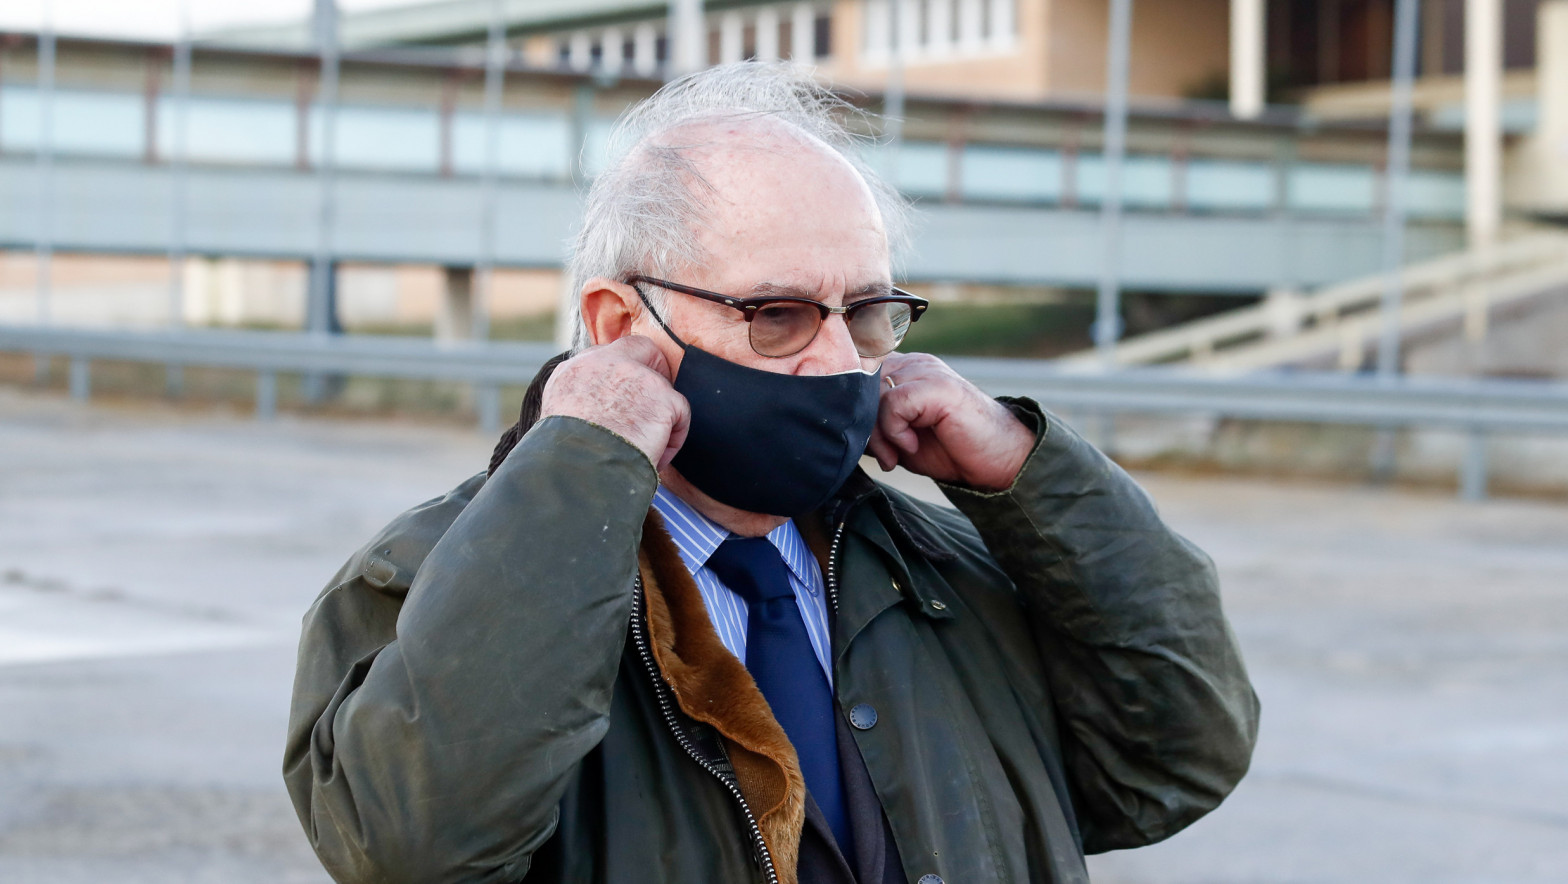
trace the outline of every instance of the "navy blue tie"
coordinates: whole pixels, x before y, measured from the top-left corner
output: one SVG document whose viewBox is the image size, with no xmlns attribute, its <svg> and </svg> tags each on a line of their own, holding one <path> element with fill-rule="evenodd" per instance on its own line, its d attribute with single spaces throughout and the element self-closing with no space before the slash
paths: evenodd
<svg viewBox="0 0 1568 884">
<path fill-rule="evenodd" d="M 725 585 L 744 599 L 749 608 L 745 664 L 797 752 L 806 786 L 827 820 L 845 856 L 853 856 L 850 831 L 843 803 L 831 688 L 815 654 L 791 586 L 787 568 L 777 548 L 765 538 L 732 537 L 722 543 L 706 563 Z"/>
</svg>

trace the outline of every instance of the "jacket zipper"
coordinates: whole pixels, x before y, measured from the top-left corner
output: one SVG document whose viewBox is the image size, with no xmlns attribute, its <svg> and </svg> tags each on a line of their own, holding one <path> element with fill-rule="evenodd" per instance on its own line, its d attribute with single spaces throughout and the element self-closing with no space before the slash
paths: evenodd
<svg viewBox="0 0 1568 884">
<path fill-rule="evenodd" d="M 837 575 L 839 554 L 843 537 L 847 523 L 847 519 L 837 524 L 831 541 L 826 578 L 828 597 L 831 610 L 835 615 L 838 610 L 838 582 Z"/>
<path fill-rule="evenodd" d="M 744 816 L 756 856 L 760 862 L 767 884 L 779 884 L 779 878 L 772 858 L 754 815 L 743 795 L 735 778 L 727 775 L 696 750 L 684 728 L 676 721 L 672 690 L 660 672 L 653 658 L 644 623 L 644 590 L 640 574 L 634 584 L 633 632 L 639 655 L 653 683 L 665 723 L 684 751 L 700 766 L 724 785 L 738 804 Z"/>
</svg>

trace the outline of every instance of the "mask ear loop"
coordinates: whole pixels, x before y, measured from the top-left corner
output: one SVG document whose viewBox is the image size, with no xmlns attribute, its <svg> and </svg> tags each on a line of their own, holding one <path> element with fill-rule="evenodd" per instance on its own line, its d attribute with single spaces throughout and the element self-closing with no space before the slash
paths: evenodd
<svg viewBox="0 0 1568 884">
<path fill-rule="evenodd" d="M 678 337 L 659 315 L 641 288 L 633 284 L 634 289 L 657 325 L 676 343 L 684 350 L 688 349 L 688 345 Z"/>
</svg>

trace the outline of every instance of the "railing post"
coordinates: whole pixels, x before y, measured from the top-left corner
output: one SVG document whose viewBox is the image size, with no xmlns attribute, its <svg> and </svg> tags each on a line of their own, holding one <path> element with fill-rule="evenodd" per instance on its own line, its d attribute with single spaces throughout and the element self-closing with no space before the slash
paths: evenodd
<svg viewBox="0 0 1568 884">
<path fill-rule="evenodd" d="M 478 413 L 479 425 L 481 431 L 492 434 L 499 431 L 501 404 L 500 390 L 498 385 L 493 383 L 480 383 L 475 386 L 476 409 Z"/>
<path fill-rule="evenodd" d="M 256 419 L 263 421 L 269 421 L 275 418 L 277 406 L 277 376 L 275 371 L 259 371 L 257 377 L 256 402 Z"/>
<path fill-rule="evenodd" d="M 69 388 L 71 397 L 75 400 L 81 402 L 88 401 L 90 394 L 90 361 L 84 357 L 77 356 L 71 358 L 69 366 Z"/>
<path fill-rule="evenodd" d="M 55 202 L 54 173 L 54 88 L 56 69 L 56 40 L 48 5 L 44 6 L 45 22 L 37 37 L 37 89 L 39 96 L 39 140 L 36 157 L 37 205 L 37 235 L 34 247 L 36 271 L 36 311 L 39 324 L 48 325 L 52 320 L 52 270 Z M 40 370 L 39 381 L 46 380 L 47 366 Z"/>
<path fill-rule="evenodd" d="M 1468 431 L 1460 472 L 1459 490 L 1461 499 L 1467 501 L 1481 501 L 1487 497 L 1488 472 L 1486 432 L 1477 425 Z"/>
</svg>

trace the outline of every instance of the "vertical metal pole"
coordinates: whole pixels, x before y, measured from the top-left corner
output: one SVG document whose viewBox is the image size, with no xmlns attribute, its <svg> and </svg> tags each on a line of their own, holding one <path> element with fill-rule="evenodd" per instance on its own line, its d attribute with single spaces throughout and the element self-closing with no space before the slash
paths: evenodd
<svg viewBox="0 0 1568 884">
<path fill-rule="evenodd" d="M 39 98 L 39 139 L 36 156 L 38 196 L 37 215 L 37 236 L 35 242 L 36 284 L 36 320 L 42 325 L 50 324 L 52 317 L 51 290 L 52 278 L 54 190 L 53 185 L 53 111 L 56 58 L 56 36 L 53 29 L 50 4 L 46 1 L 43 8 L 43 21 L 38 35 L 37 50 L 37 87 Z M 40 362 L 40 378 L 46 373 L 46 362 Z"/>
<path fill-rule="evenodd" d="M 335 191 L 334 182 L 336 113 L 339 75 L 338 17 L 335 0 L 316 0 L 314 21 L 320 61 L 320 76 L 317 100 L 321 118 L 321 146 L 316 168 L 318 188 L 318 226 L 315 252 L 310 266 L 306 324 L 309 332 L 323 337 L 336 333 L 336 265 L 333 253 L 333 228 L 335 221 Z M 303 391 L 307 401 L 318 402 L 328 394 L 329 379 L 321 373 L 311 373 L 304 378 Z"/>
<path fill-rule="evenodd" d="M 171 329 L 180 329 L 184 323 L 184 283 L 186 258 L 187 210 L 188 109 L 191 87 L 192 50 L 188 0 L 182 0 L 179 6 L 179 29 L 173 52 L 173 87 L 172 142 L 169 156 L 171 231 L 168 259 L 170 269 L 168 322 Z M 184 385 L 183 366 L 170 362 L 166 367 L 166 391 L 172 397 L 181 394 Z"/>
<path fill-rule="evenodd" d="M 1468 501 L 1479 501 L 1486 498 L 1488 481 L 1487 442 L 1485 431 L 1479 427 L 1473 427 L 1467 432 L 1466 445 L 1461 466 L 1459 492 L 1461 499 Z"/>
<path fill-rule="evenodd" d="M 581 184 L 585 182 L 587 175 L 585 157 L 589 127 L 593 118 L 595 101 L 594 88 L 591 81 L 583 80 L 574 91 L 571 121 L 571 142 L 572 150 L 569 174 L 574 183 Z"/>
<path fill-rule="evenodd" d="M 1105 169 L 1105 191 L 1102 196 L 1100 215 L 1102 257 L 1097 296 L 1097 309 L 1093 335 L 1103 368 L 1108 371 L 1115 369 L 1115 345 L 1121 334 L 1119 291 L 1120 232 L 1122 207 L 1121 179 L 1126 133 L 1131 0 L 1112 0 L 1110 7 L 1110 32 L 1107 56 L 1107 89 L 1105 105 L 1103 158 Z"/>
<path fill-rule="evenodd" d="M 909 12 L 905 9 L 903 0 L 889 0 L 889 45 L 888 68 L 884 97 L 884 134 L 887 140 L 885 148 L 885 175 L 897 187 L 899 176 L 899 156 L 905 112 L 905 92 L 903 79 L 904 21 Z"/>
<path fill-rule="evenodd" d="M 591 82 L 585 80 L 576 87 L 570 119 L 571 123 L 571 146 L 569 174 L 573 183 L 582 184 L 586 176 L 583 160 L 589 123 L 592 117 L 594 104 L 594 91 Z M 578 300 L 580 293 L 572 288 L 573 279 L 563 272 L 560 285 L 555 339 L 558 347 L 564 351 L 573 345 L 577 329 L 577 319 L 579 312 Z"/>
<path fill-rule="evenodd" d="M 476 385 L 476 406 L 480 431 L 492 434 L 499 430 L 501 406 L 499 385 L 492 383 L 481 383 Z"/>
<path fill-rule="evenodd" d="M 269 370 L 262 370 L 257 374 L 256 411 L 257 420 L 269 421 L 275 418 L 277 405 L 277 377 L 276 372 Z"/>
<path fill-rule="evenodd" d="M 1275 280 L 1276 289 L 1295 290 L 1297 283 L 1297 266 L 1298 240 L 1294 215 L 1290 210 L 1290 182 L 1298 156 L 1298 132 L 1280 138 L 1275 144 L 1273 205 L 1274 221 L 1278 230 L 1277 274 Z"/>
<path fill-rule="evenodd" d="M 500 0 L 490 0 L 489 11 L 490 16 L 486 63 L 484 103 L 485 125 L 485 150 L 481 184 L 480 238 L 478 259 L 475 271 L 471 337 L 482 342 L 489 338 L 490 316 L 498 205 L 497 182 L 499 155 L 499 124 L 506 57 L 505 28 Z"/>
<path fill-rule="evenodd" d="M 69 362 L 69 389 L 71 398 L 79 402 L 86 402 L 90 395 L 90 361 L 85 357 L 77 356 L 71 358 Z"/>
<path fill-rule="evenodd" d="M 1385 211 L 1383 221 L 1383 254 L 1384 288 L 1381 307 L 1381 333 L 1376 371 L 1381 379 L 1391 378 L 1397 373 L 1400 341 L 1399 315 L 1402 298 L 1406 196 L 1410 157 L 1412 114 L 1412 84 L 1414 73 L 1417 16 L 1419 0 L 1396 0 L 1393 91 L 1387 150 Z"/>
<path fill-rule="evenodd" d="M 318 227 L 315 253 L 311 269 L 311 293 L 307 329 L 318 334 L 332 333 L 334 306 L 331 302 L 333 263 L 333 229 L 335 221 L 335 126 L 339 80 L 339 54 L 335 0 L 316 0 L 316 22 L 320 68 L 317 102 L 321 118 L 321 147 L 316 169 L 318 188 Z"/>
<path fill-rule="evenodd" d="M 1400 338 L 1400 315 L 1402 303 L 1406 194 L 1410 155 L 1412 115 L 1412 84 L 1414 76 L 1419 0 L 1396 0 L 1392 91 L 1386 167 L 1382 265 L 1384 285 L 1380 311 L 1381 323 L 1377 360 L 1377 377 L 1384 383 L 1392 382 L 1398 373 Z M 1372 467 L 1375 480 L 1388 480 L 1395 470 L 1395 430 L 1386 428 L 1378 431 L 1374 441 Z"/>
</svg>

